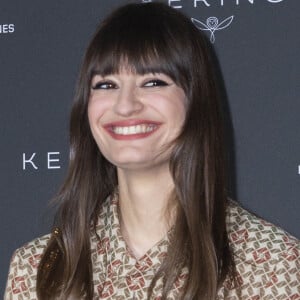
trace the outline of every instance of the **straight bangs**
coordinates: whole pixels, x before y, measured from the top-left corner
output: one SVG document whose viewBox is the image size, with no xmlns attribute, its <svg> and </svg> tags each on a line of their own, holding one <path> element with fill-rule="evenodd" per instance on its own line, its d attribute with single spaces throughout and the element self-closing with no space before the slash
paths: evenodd
<svg viewBox="0 0 300 300">
<path fill-rule="evenodd" d="M 142 75 L 149 73 L 163 73 L 169 76 L 176 84 L 181 86 L 186 92 L 189 73 L 188 69 L 190 60 L 185 41 L 178 39 L 177 33 L 178 19 L 176 21 L 176 26 L 170 22 L 170 17 L 167 22 L 162 18 L 161 14 L 156 11 L 150 12 L 151 7 L 143 4 L 135 14 L 132 10 L 125 12 L 120 9 L 119 14 L 115 14 L 100 27 L 90 45 L 89 50 L 89 77 L 90 81 L 94 75 L 98 75 L 105 76 L 111 74 L 116 74 L 125 69 L 130 72 Z"/>
</svg>

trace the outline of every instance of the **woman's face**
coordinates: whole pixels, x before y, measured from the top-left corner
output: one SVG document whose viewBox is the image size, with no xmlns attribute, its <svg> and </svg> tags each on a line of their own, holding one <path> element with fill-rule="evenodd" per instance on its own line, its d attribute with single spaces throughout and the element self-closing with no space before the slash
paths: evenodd
<svg viewBox="0 0 300 300">
<path fill-rule="evenodd" d="M 168 164 L 170 153 L 170 144 L 178 135 L 182 127 L 185 118 L 186 108 L 186 97 L 183 89 L 176 85 L 170 77 L 162 73 L 152 73 L 141 75 L 128 71 L 124 68 L 118 73 L 105 76 L 95 75 L 92 79 L 90 96 L 88 108 L 88 116 L 91 130 L 94 138 L 102 154 L 113 164 L 119 168 L 126 169 L 134 169 L 151 168 L 164 164 Z"/>
</svg>

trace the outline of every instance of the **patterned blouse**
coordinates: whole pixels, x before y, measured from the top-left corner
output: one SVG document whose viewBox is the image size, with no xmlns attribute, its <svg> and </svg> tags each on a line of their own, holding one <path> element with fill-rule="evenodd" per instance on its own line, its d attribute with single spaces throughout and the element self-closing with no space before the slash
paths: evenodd
<svg viewBox="0 0 300 300">
<path fill-rule="evenodd" d="M 296 300 L 300 299 L 300 244 L 298 240 L 277 227 L 260 219 L 246 211 L 234 202 L 231 202 L 228 209 L 227 222 L 230 243 L 232 247 L 239 279 L 239 286 L 234 289 L 226 279 L 218 294 L 218 300 L 260 300 Z M 130 299 L 143 300 L 147 299 L 147 289 L 150 283 L 166 254 L 168 243 L 167 236 L 151 248 L 144 256 L 137 260 L 130 253 L 120 232 L 117 204 L 114 200 L 107 200 L 103 207 L 97 226 L 97 232 L 100 237 L 100 241 L 92 234 L 91 239 L 93 269 L 94 299 L 107 299 L 126 300 Z M 17 250 L 12 257 L 4 300 L 36 300 L 36 281 L 37 267 L 50 236 L 46 235 L 31 242 Z M 184 282 L 187 273 L 183 270 L 168 296 L 168 300 L 174 300 L 179 299 L 179 294 Z M 159 300 L 161 295 L 162 283 L 159 279 L 153 291 L 153 300 Z"/>
</svg>

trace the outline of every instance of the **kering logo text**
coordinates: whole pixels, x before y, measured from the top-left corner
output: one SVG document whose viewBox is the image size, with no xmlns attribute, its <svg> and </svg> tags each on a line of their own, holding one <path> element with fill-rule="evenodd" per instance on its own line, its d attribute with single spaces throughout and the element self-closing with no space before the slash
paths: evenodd
<svg viewBox="0 0 300 300">
<path fill-rule="evenodd" d="M 256 3 L 264 1 L 273 4 L 282 2 L 285 0 L 188 0 L 193 3 L 194 8 L 200 7 L 201 6 L 212 7 L 216 5 L 221 6 L 223 6 L 227 4 L 240 5 L 247 3 L 253 5 Z M 187 0 L 167 0 L 168 5 L 173 7 L 174 8 L 183 8 L 183 4 L 187 2 Z M 143 0 L 141 1 L 145 3 L 148 2 L 153 2 L 153 0 Z"/>
<path fill-rule="evenodd" d="M 35 170 L 39 169 L 38 163 L 35 161 L 36 155 L 37 154 L 35 151 L 34 153 L 28 154 L 24 153 L 22 154 L 23 170 L 33 169 Z M 47 152 L 46 158 L 47 168 L 48 169 L 59 169 L 61 168 L 60 164 L 60 160 L 59 158 L 60 152 Z"/>
</svg>

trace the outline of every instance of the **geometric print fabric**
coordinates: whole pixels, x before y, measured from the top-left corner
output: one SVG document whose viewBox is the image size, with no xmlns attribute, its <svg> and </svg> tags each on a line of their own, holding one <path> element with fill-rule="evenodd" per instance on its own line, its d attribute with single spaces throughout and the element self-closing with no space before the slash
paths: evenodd
<svg viewBox="0 0 300 300">
<path fill-rule="evenodd" d="M 217 300 L 300 300 L 300 244 L 298 240 L 277 227 L 255 216 L 242 208 L 236 203 L 231 200 L 227 213 L 227 227 L 230 243 L 234 256 L 238 278 L 236 287 L 227 279 L 219 290 Z M 137 260 L 130 252 L 121 234 L 118 216 L 118 202 L 113 199 L 108 199 L 103 206 L 96 229 L 98 237 L 91 232 L 91 251 L 93 267 L 94 299 L 110 299 L 123 300 L 132 299 L 141 300 L 147 299 L 147 289 L 160 265 L 167 253 L 168 241 L 168 235 L 146 252 L 144 256 Z M 50 235 L 46 235 L 27 244 L 16 251 L 13 256 L 10 267 L 4 300 L 37 300 L 35 289 L 37 268 Z M 168 300 L 176 300 L 180 298 L 180 293 L 188 270 L 183 269 L 175 283 L 172 290 L 168 296 Z M 160 300 L 162 282 L 159 278 L 153 291 L 153 300 Z"/>
<path fill-rule="evenodd" d="M 224 285 L 219 292 L 219 299 L 227 299 L 236 300 L 241 299 L 262 300 L 300 300 L 300 244 L 298 240 L 276 226 L 259 218 L 245 210 L 233 202 L 231 202 L 227 219 L 227 225 L 230 243 L 234 256 L 238 275 L 239 287 L 234 289 L 230 289 L 230 283 L 225 281 Z"/>
</svg>

